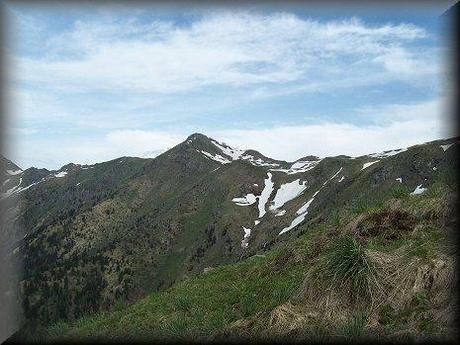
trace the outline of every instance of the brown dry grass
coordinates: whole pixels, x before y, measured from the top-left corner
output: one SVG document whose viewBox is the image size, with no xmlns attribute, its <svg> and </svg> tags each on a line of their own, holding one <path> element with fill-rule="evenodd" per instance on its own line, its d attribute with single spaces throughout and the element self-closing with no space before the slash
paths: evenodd
<svg viewBox="0 0 460 345">
<path fill-rule="evenodd" d="M 265 320 L 267 331 L 271 334 L 283 335 L 307 328 L 313 324 L 321 323 L 333 335 L 335 326 L 346 324 L 362 311 L 367 314 L 367 320 L 364 326 L 368 329 L 373 329 L 375 334 L 383 333 L 379 323 L 379 307 L 384 304 L 388 305 L 397 312 L 410 307 L 417 293 L 427 293 L 431 304 L 429 312 L 422 314 L 412 313 L 408 322 L 407 329 L 402 329 L 400 333 L 394 333 L 393 336 L 399 339 L 409 334 L 417 334 L 417 326 L 421 318 L 428 318 L 446 332 L 452 332 L 453 319 L 456 308 L 452 303 L 454 296 L 456 277 L 454 257 L 445 257 L 431 261 L 428 265 L 417 258 L 409 258 L 405 253 L 405 249 L 401 249 L 391 254 L 375 251 L 367 253 L 368 258 L 374 267 L 375 276 L 371 277 L 375 281 L 370 285 L 373 289 L 371 299 L 367 301 L 359 300 L 354 301 L 348 298 L 349 291 L 345 288 L 337 289 L 313 275 L 307 275 L 295 299 L 274 309 Z"/>
</svg>

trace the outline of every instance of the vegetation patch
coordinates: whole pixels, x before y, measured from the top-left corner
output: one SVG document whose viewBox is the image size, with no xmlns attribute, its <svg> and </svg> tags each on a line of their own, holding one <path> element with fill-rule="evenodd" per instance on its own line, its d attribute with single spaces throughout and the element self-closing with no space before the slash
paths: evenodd
<svg viewBox="0 0 460 345">
<path fill-rule="evenodd" d="M 380 236 L 387 240 L 396 240 L 413 231 L 417 223 L 416 217 L 403 210 L 386 210 L 374 213 L 367 216 L 356 228 L 356 234 L 359 239 L 365 241 L 369 240 L 369 238 Z"/>
</svg>

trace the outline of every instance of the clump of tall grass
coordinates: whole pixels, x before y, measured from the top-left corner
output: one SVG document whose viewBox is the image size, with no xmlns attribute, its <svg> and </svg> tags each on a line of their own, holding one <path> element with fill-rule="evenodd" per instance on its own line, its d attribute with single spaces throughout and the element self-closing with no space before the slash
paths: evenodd
<svg viewBox="0 0 460 345">
<path fill-rule="evenodd" d="M 408 196 L 410 194 L 410 190 L 409 189 L 406 185 L 400 184 L 395 184 L 390 190 L 390 194 L 392 198 L 401 199 Z"/>
<path fill-rule="evenodd" d="M 329 218 L 330 218 L 330 223 L 335 226 L 338 227 L 342 226 L 343 220 L 343 215 L 338 211 L 336 210 L 332 212 Z"/>
<path fill-rule="evenodd" d="M 191 308 L 192 304 L 192 303 L 188 295 L 184 294 L 182 295 L 178 295 L 176 299 L 174 299 L 174 305 L 177 310 L 185 312 L 189 310 Z"/>
<path fill-rule="evenodd" d="M 323 277 L 329 281 L 331 288 L 343 291 L 348 291 L 352 300 L 361 299 L 371 299 L 375 283 L 375 269 L 371 262 L 368 258 L 364 247 L 353 235 L 347 234 L 338 238 L 332 245 L 320 264 Z"/>
<path fill-rule="evenodd" d="M 341 325 L 337 328 L 338 330 L 339 336 L 344 337 L 348 340 L 357 340 L 365 336 L 365 329 L 368 322 L 368 314 L 362 311 L 360 311 L 353 315 L 349 321 L 345 324 Z"/>
<path fill-rule="evenodd" d="M 371 206 L 368 200 L 364 198 L 360 198 L 353 201 L 352 206 L 352 212 L 356 214 L 360 214 L 365 213 L 371 210 Z"/>
<path fill-rule="evenodd" d="M 351 212 L 356 215 L 367 214 L 373 212 L 379 211 L 385 207 L 385 202 L 383 198 L 378 198 L 375 196 L 364 196 L 357 199 L 352 202 L 351 207 Z"/>
</svg>

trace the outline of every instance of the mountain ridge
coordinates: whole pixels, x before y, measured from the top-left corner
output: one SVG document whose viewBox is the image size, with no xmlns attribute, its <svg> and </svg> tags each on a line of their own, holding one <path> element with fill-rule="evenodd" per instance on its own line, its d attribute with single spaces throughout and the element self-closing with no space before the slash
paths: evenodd
<svg viewBox="0 0 460 345">
<path fill-rule="evenodd" d="M 93 310 L 110 310 L 119 301 L 130 303 L 149 292 L 166 289 L 211 267 L 235 263 L 283 246 L 304 233 L 309 227 L 333 216 L 331 212 L 339 206 L 354 208 L 400 193 L 408 196 L 417 189 L 430 190 L 435 181 L 453 169 L 458 137 L 357 157 L 340 156 L 320 158 L 309 156 L 291 163 L 271 160 L 264 156 L 257 156 L 256 151 L 234 149 L 203 135 L 193 134 L 183 142 L 152 159 L 125 157 L 91 165 L 68 164 L 56 170 L 30 168 L 16 175 L 7 175 L 10 180 L 5 187 L 10 194 L 0 201 L 6 209 L 9 222 L 2 230 L 2 244 L 7 252 L 23 262 L 25 269 L 20 279 L 24 319 L 28 325 L 49 324 L 60 319 L 73 320 Z"/>
<path fill-rule="evenodd" d="M 313 155 L 306 155 L 292 161 L 278 160 L 264 155 L 258 151 L 250 148 L 246 149 L 235 149 L 223 142 L 220 142 L 204 134 L 197 132 L 191 134 L 183 141 L 179 143 L 174 147 L 188 142 L 189 143 L 194 139 L 206 140 L 205 141 L 218 143 L 233 150 L 242 152 L 242 154 L 247 154 L 256 155 L 271 161 L 277 162 L 281 162 L 285 164 L 292 164 L 300 161 L 319 160 L 321 157 Z M 164 150 L 156 150 L 147 152 L 138 156 L 122 156 L 111 159 L 90 164 L 86 164 L 71 162 L 65 164 L 57 169 L 40 168 L 33 166 L 26 168 L 25 170 L 34 168 L 35 169 L 45 170 L 51 172 L 59 172 L 72 165 L 77 166 L 88 167 L 121 159 L 126 158 L 153 159 L 171 150 L 172 148 Z M 454 140 L 458 140 L 460 137 L 456 136 L 437 139 L 421 143 L 411 145 L 406 147 L 407 148 L 434 142 L 448 142 Z M 342 154 L 335 156 L 324 156 L 322 158 L 333 157 L 337 157 L 356 158 L 371 155 L 371 153 L 355 156 L 351 156 Z M 3 161 L 11 163 L 16 169 L 23 170 L 2 154 L 0 154 L 1 164 L 4 164 Z M 400 148 L 396 149 L 388 149 L 380 152 L 386 152 L 400 150 Z M 153 152 L 157 152 L 158 154 L 151 157 L 147 155 Z"/>
</svg>

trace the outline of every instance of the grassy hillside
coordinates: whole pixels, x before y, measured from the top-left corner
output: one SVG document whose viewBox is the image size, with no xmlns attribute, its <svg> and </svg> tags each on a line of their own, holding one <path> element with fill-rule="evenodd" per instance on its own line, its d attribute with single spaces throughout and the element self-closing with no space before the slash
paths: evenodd
<svg viewBox="0 0 460 345">
<path fill-rule="evenodd" d="M 23 192 L 2 200 L 2 206 L 11 210 L 12 227 L 2 232 L 11 244 L 8 252 L 25 267 L 18 278 L 25 326 L 31 329 L 61 319 L 73 319 L 101 309 L 113 309 L 118 303 L 133 302 L 153 290 L 167 288 L 179 280 L 202 271 L 204 267 L 237 261 L 241 255 L 242 228 L 236 221 L 249 217 L 251 209 L 235 209 L 231 202 L 232 194 L 242 185 L 256 183 L 258 176 L 263 179 L 263 171 L 248 163 L 222 166 L 198 152 L 196 148 L 215 148 L 205 136 L 196 136 L 194 141 L 183 143 L 154 159 L 142 159 L 125 157 L 87 167 L 67 166 L 60 169 L 68 174 L 56 179 L 55 172 L 44 181 Z M 34 169 L 27 169 L 21 177 L 26 176 Z"/>
<path fill-rule="evenodd" d="M 247 338 L 260 339 L 334 339 L 339 340 L 366 337 L 390 340 L 401 340 L 434 338 L 438 340 L 452 339 L 455 335 L 454 316 L 457 306 L 454 294 L 456 281 L 454 259 L 456 254 L 455 231 L 457 223 L 455 207 L 457 191 L 455 182 L 439 176 L 426 193 L 414 196 L 391 189 L 381 196 L 377 204 L 331 208 L 328 217 L 317 223 L 301 226 L 295 238 L 285 245 L 235 264 L 220 266 L 178 284 L 162 292 L 154 293 L 130 306 L 119 305 L 116 311 L 101 313 L 83 318 L 71 323 L 59 322 L 39 335 L 47 340 L 94 338 L 101 340 L 166 339 L 223 340 Z"/>
<path fill-rule="evenodd" d="M 413 209 L 401 214 L 384 208 L 400 203 L 407 209 L 414 200 L 421 200 L 455 185 L 457 139 L 442 140 L 414 146 L 388 154 L 376 154 L 353 158 L 342 156 L 323 158 L 305 157 L 314 163 L 309 170 L 292 171 L 293 163 L 270 160 L 254 151 L 237 152 L 196 133 L 179 145 L 153 159 L 145 159 L 125 157 L 89 166 L 70 164 L 57 171 L 29 169 L 15 175 L 17 188 L 32 187 L 11 194 L 0 200 L 0 206 L 8 211 L 9 226 L 1 229 L 4 251 L 14 263 L 22 264 L 23 270 L 2 292 L 19 290 L 23 313 L 21 332 L 36 334 L 37 330 L 59 321 L 72 322 L 82 317 L 104 311 L 109 313 L 124 305 L 131 305 L 155 291 L 162 291 L 205 271 L 216 269 L 221 265 L 234 264 L 256 255 L 272 256 L 286 246 L 290 249 L 296 239 L 327 231 L 338 237 L 355 223 L 359 225 L 356 235 L 360 245 L 374 246 L 375 229 L 364 230 L 380 218 L 397 218 L 383 226 L 387 234 L 387 244 L 403 241 L 396 234 L 401 224 L 412 223 L 420 205 L 414 204 Z M 303 185 L 301 194 L 290 194 L 279 209 L 272 209 L 276 195 L 286 187 L 297 189 Z M 284 273 L 304 279 L 310 264 L 304 267 L 295 265 Z M 257 202 L 243 207 L 233 200 L 247 195 L 258 196 Z M 288 232 L 278 235 L 295 220 L 307 204 L 309 209 L 302 220 Z M 409 196 L 419 185 L 428 190 L 420 198 Z M 329 240 L 314 245 L 313 250 L 328 250 Z M 369 219 L 361 215 L 379 211 L 385 212 Z M 278 284 L 261 280 L 263 290 Z M 267 280 L 274 268 L 267 264 Z M 262 202 L 260 196 L 268 189 L 267 199 Z M 267 212 L 260 218 L 260 205 Z M 248 227 L 251 235 L 242 241 Z M 352 248 L 355 242 L 343 240 Z M 234 155 L 247 158 L 237 160 Z M 416 223 L 424 224 L 421 217 Z"/>
</svg>

